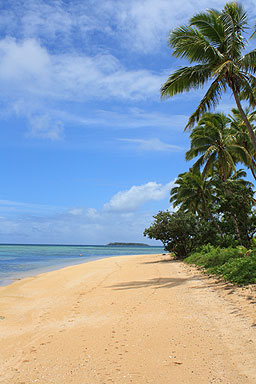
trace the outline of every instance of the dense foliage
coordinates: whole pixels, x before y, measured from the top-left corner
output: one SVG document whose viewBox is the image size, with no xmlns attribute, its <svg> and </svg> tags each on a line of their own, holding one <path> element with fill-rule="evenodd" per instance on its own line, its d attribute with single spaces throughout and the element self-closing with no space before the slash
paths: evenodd
<svg viewBox="0 0 256 384">
<path fill-rule="evenodd" d="M 234 2 L 226 3 L 222 11 L 210 10 L 196 15 L 190 20 L 189 25 L 179 27 L 171 32 L 169 40 L 174 56 L 188 59 L 191 64 L 197 64 L 178 69 L 168 79 L 162 88 L 162 97 L 168 97 L 211 83 L 209 88 L 196 110 L 189 119 L 187 126 L 191 129 L 190 140 L 190 147 L 185 156 L 187 161 L 194 161 L 189 170 L 178 175 L 175 186 L 171 191 L 170 201 L 177 212 L 162 211 L 155 215 L 153 224 L 144 231 L 144 235 L 161 241 L 167 250 L 173 253 L 176 257 L 206 268 L 208 272 L 215 273 L 237 284 L 256 283 L 256 250 L 248 251 L 255 246 L 256 222 L 254 191 L 254 185 L 246 179 L 245 169 L 249 169 L 256 181 L 256 146 L 255 131 L 256 79 L 254 75 L 256 71 L 256 50 L 242 54 L 247 42 L 244 35 L 247 27 L 247 15 L 241 6 Z M 208 112 L 211 108 L 216 106 L 222 94 L 227 88 L 231 89 L 238 109 L 233 108 L 229 115 Z M 247 100 L 248 107 L 242 108 L 241 99 Z"/>
<path fill-rule="evenodd" d="M 240 247 L 233 248 L 231 247 L 223 249 L 210 246 L 205 246 L 197 252 L 193 253 L 187 258 L 185 260 L 186 263 L 191 264 L 195 264 L 206 269 L 207 272 L 222 276 L 227 280 L 240 285 L 256 283 L 256 251 L 254 250 L 251 252 L 246 250 L 246 248 Z"/>
<path fill-rule="evenodd" d="M 178 258 L 184 258 L 187 256 L 200 245 L 213 242 L 216 238 L 216 232 L 215 228 L 211 226 L 209 222 L 202 218 L 200 219 L 193 213 L 185 213 L 180 211 L 173 213 L 167 211 L 163 212 L 161 211 L 156 215 L 154 216 L 155 222 L 148 228 L 144 230 L 144 235 L 161 241 L 169 252 L 173 252 Z"/>
</svg>

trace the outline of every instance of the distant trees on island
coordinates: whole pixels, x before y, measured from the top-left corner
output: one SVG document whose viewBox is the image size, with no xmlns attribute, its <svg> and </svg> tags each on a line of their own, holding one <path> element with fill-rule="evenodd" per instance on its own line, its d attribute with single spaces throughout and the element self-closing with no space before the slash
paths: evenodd
<svg viewBox="0 0 256 384">
<path fill-rule="evenodd" d="M 107 246 L 149 246 L 148 244 L 140 243 L 130 243 L 118 242 L 114 242 L 112 243 L 108 243 Z"/>
<path fill-rule="evenodd" d="M 209 269 L 213 268 L 211 271 L 239 284 L 256 283 L 256 240 L 254 236 L 256 232 L 256 202 L 254 198 L 254 185 L 246 179 L 245 169 L 250 170 L 252 177 L 256 181 L 256 109 L 256 50 L 244 53 L 248 43 L 244 35 L 248 28 L 246 11 L 237 2 L 228 2 L 221 11 L 211 9 L 193 16 L 188 25 L 178 27 L 170 33 L 169 44 L 175 57 L 187 59 L 192 65 L 180 68 L 173 72 L 161 88 L 162 97 L 167 98 L 193 89 L 197 89 L 209 84 L 208 90 L 195 111 L 190 117 L 185 129 L 190 129 L 190 147 L 185 156 L 187 161 L 195 160 L 194 164 L 185 172 L 178 175 L 176 186 L 172 188 L 170 201 L 177 212 L 162 211 L 155 215 L 153 224 L 144 231 L 144 235 L 152 239 L 161 240 L 167 250 L 171 252 L 178 258 L 185 258 L 189 256 L 188 260 Z M 217 113 L 210 113 L 211 108 L 215 108 L 219 102 L 222 94 L 229 89 L 233 95 L 237 109 L 233 108 L 229 114 Z M 247 108 L 242 106 L 241 100 L 246 100 Z"/>
</svg>

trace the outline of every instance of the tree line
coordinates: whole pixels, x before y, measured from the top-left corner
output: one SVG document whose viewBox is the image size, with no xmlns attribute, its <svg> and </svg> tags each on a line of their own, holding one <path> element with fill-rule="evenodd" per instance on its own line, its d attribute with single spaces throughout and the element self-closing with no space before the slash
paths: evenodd
<svg viewBox="0 0 256 384">
<path fill-rule="evenodd" d="M 174 208 L 174 212 L 162 211 L 155 215 L 153 224 L 145 230 L 144 235 L 162 241 L 166 249 L 172 252 L 179 258 L 186 257 L 201 246 L 208 244 L 221 248 L 241 246 L 248 250 L 253 244 L 256 231 L 256 220 L 254 190 L 254 185 L 246 179 L 246 171 L 251 173 L 253 179 L 256 180 L 256 108 L 256 49 L 246 53 L 248 42 L 246 35 L 248 28 L 247 15 L 242 6 L 235 2 L 228 2 L 221 11 L 211 9 L 197 14 L 191 18 L 188 25 L 181 26 L 170 32 L 169 43 L 175 57 L 188 59 L 190 65 L 178 69 L 172 73 L 162 87 L 161 94 L 164 99 L 178 94 L 210 85 L 195 111 L 190 117 L 185 129 L 190 129 L 190 147 L 185 155 L 186 161 L 195 161 L 189 170 L 178 175 L 175 186 L 171 191 L 170 201 Z M 211 111 L 219 104 L 222 94 L 229 89 L 233 95 L 236 107 L 226 114 Z"/>
</svg>

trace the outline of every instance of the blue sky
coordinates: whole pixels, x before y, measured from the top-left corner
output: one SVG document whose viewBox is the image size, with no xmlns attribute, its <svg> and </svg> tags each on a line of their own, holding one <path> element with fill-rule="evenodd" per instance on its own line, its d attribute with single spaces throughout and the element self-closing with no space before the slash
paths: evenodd
<svg viewBox="0 0 256 384">
<path fill-rule="evenodd" d="M 173 28 L 186 22 L 194 14 L 209 7 L 208 1 L 136 0 L 53 1 L 29 0 L 25 1 L 9 0 L 0 3 L 0 156 L 1 178 L 0 209 L 0 242 L 25 243 L 103 244 L 112 241 L 149 241 L 143 238 L 143 229 L 152 222 L 152 215 L 161 209 L 169 209 L 169 192 L 175 181 L 175 177 L 190 166 L 184 162 L 184 153 L 188 146 L 188 133 L 182 132 L 188 117 L 194 110 L 203 94 L 201 90 L 178 96 L 168 101 L 160 101 L 160 87 L 172 71 L 184 63 L 173 58 L 167 44 L 168 33 Z M 242 2 L 253 24 L 255 20 L 255 1 L 247 0 Z M 218 109 L 227 112 L 234 106 L 233 99 L 227 95 Z M 210 6 L 221 9 L 226 1 L 212 0 Z"/>
</svg>

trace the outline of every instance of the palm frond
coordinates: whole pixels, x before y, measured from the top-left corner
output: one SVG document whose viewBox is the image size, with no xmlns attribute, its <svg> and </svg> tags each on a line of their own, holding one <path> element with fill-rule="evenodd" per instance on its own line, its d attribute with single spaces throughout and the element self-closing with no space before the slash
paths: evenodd
<svg viewBox="0 0 256 384">
<path fill-rule="evenodd" d="M 188 122 L 185 128 L 185 130 L 192 127 L 200 118 L 202 115 L 204 113 L 217 105 L 221 98 L 222 94 L 222 92 L 226 90 L 226 86 L 224 80 L 219 77 L 217 77 L 212 83 L 196 110 L 190 117 Z"/>
<path fill-rule="evenodd" d="M 251 156 L 247 150 L 243 146 L 236 144 L 232 144 L 231 152 L 234 152 L 234 155 L 239 159 L 237 160 L 243 163 L 248 166 L 249 165 L 251 164 Z"/>
<path fill-rule="evenodd" d="M 217 11 L 211 10 L 206 11 L 208 12 L 200 13 L 196 15 L 190 19 L 190 25 L 192 26 L 196 26 L 203 36 L 205 36 L 209 42 L 213 44 L 214 47 L 219 48 L 222 43 L 224 39 L 224 31 L 222 23 L 218 22 L 218 17 L 219 13 Z"/>
<path fill-rule="evenodd" d="M 177 70 L 172 74 L 170 76 L 161 88 L 161 97 L 166 98 L 177 94 L 182 93 L 191 89 L 202 87 L 209 79 L 211 75 L 211 71 L 209 66 L 201 64 L 202 65 L 198 65 L 191 67 L 184 67 Z"/>
<path fill-rule="evenodd" d="M 250 39 L 254 38 L 256 33 L 256 24 L 254 27 L 255 31 L 253 33 L 250 37 Z"/>
<path fill-rule="evenodd" d="M 256 51 L 254 48 L 254 50 L 246 54 L 239 59 L 238 62 L 239 67 L 246 72 L 256 73 Z"/>
<path fill-rule="evenodd" d="M 213 72 L 215 75 L 219 75 L 222 73 L 228 73 L 233 75 L 235 73 L 239 73 L 239 68 L 236 64 L 232 59 L 228 58 L 228 59 L 222 62 L 221 62 L 217 65 L 215 67 L 213 71 Z"/>
<path fill-rule="evenodd" d="M 195 29 L 190 26 L 180 26 L 172 31 L 169 36 L 169 44 L 172 49 L 173 47 L 173 55 L 176 57 L 187 58 L 191 62 L 200 62 L 205 63 L 209 61 L 216 60 L 222 56 L 220 52 L 205 38 L 203 34 L 199 31 Z"/>
<path fill-rule="evenodd" d="M 212 154 L 216 152 L 216 146 L 214 145 L 212 145 L 208 147 L 204 155 L 204 161 L 208 160 L 208 159 Z"/>
<path fill-rule="evenodd" d="M 202 173 L 203 177 L 205 177 L 212 172 L 212 168 L 213 169 L 216 158 L 215 153 L 212 153 L 211 155 L 206 162 Z"/>
<path fill-rule="evenodd" d="M 226 4 L 223 11 L 220 16 L 224 26 L 225 41 L 225 45 L 226 53 L 232 58 L 238 58 L 241 54 L 241 50 L 245 48 L 246 41 L 241 34 L 245 29 L 247 25 L 247 16 L 245 11 L 244 13 L 242 6 L 236 3 L 231 2 Z"/>
<path fill-rule="evenodd" d="M 240 73 L 239 78 L 240 87 L 239 88 L 240 94 L 240 98 L 246 100 L 248 100 L 251 106 L 254 107 L 256 106 L 256 95 L 255 91 L 256 79 L 253 75 L 248 74 L 244 75 L 245 74 Z"/>
<path fill-rule="evenodd" d="M 226 3 L 223 10 L 223 15 L 230 15 L 235 25 L 235 30 L 240 33 L 245 31 L 248 27 L 247 17 L 247 13 L 244 10 L 241 4 L 236 2 L 237 1 L 233 1 Z"/>
<path fill-rule="evenodd" d="M 204 159 L 204 155 L 203 155 L 194 163 L 192 168 L 197 171 L 198 170 L 200 170 L 203 165 L 205 161 Z"/>
</svg>

